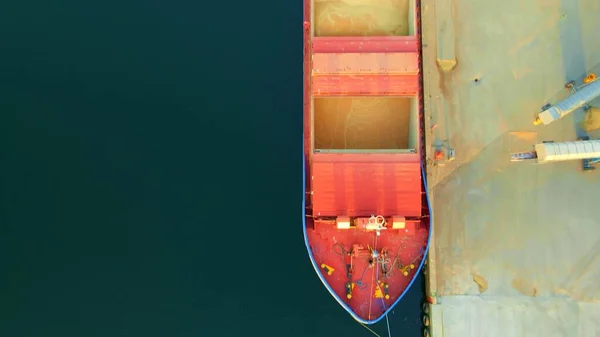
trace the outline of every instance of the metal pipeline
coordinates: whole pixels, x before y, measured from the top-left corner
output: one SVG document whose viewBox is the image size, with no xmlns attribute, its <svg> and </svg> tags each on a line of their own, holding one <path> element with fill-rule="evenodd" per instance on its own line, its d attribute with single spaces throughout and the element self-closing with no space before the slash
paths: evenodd
<svg viewBox="0 0 600 337">
<path fill-rule="evenodd" d="M 584 106 L 589 102 L 600 96 L 600 80 L 595 80 L 579 88 L 576 92 L 565 99 L 541 112 L 538 116 L 539 121 L 545 125 L 547 125 L 554 121 L 564 117 L 574 111 Z"/>
</svg>

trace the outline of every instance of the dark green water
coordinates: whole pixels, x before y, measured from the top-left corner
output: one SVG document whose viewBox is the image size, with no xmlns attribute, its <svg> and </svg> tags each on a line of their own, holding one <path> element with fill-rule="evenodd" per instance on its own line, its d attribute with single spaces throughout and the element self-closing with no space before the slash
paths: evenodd
<svg viewBox="0 0 600 337">
<path fill-rule="evenodd" d="M 308 260 L 301 232 L 301 131 L 302 125 L 301 46 L 302 4 L 287 1 L 186 3 L 161 1 L 105 3 L 104 1 L 10 1 L 0 5 L 0 265 L 0 337 L 68 336 L 163 336 L 372 336 L 369 332 L 353 321 L 320 284 Z M 390 317 L 392 336 L 420 336 L 421 287 L 416 285 Z M 385 324 L 378 324 L 373 329 L 386 336 Z"/>
</svg>

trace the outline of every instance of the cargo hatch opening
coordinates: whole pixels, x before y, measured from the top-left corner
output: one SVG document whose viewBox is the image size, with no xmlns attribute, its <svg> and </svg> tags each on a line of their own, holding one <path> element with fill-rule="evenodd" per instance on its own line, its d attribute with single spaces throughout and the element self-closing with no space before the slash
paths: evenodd
<svg viewBox="0 0 600 337">
<path fill-rule="evenodd" d="M 312 33 L 317 37 L 339 37 L 362 36 L 414 36 L 416 31 L 415 10 L 415 0 L 313 0 L 313 19 L 314 24 Z"/>
<path fill-rule="evenodd" d="M 313 111 L 314 148 L 316 152 L 387 152 L 416 153 L 419 146 L 419 120 L 416 97 L 404 97 L 377 96 L 373 97 L 332 97 L 314 98 Z"/>
</svg>

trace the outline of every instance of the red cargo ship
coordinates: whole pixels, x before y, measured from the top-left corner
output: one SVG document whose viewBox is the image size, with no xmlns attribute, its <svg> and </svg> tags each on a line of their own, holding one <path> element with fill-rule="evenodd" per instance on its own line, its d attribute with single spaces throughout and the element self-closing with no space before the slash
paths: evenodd
<svg viewBox="0 0 600 337">
<path fill-rule="evenodd" d="M 303 199 L 305 239 L 311 261 L 320 279 L 336 300 L 358 321 L 365 324 L 373 324 L 383 318 L 400 300 L 413 283 L 423 265 L 430 236 L 431 225 L 424 170 L 424 152 L 420 59 L 419 0 L 304 0 L 304 183 L 305 195 Z"/>
</svg>

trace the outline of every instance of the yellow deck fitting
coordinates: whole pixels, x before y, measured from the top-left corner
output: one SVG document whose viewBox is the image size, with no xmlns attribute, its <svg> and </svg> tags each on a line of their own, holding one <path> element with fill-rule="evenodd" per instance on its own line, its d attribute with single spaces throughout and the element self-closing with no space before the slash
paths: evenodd
<svg viewBox="0 0 600 337">
<path fill-rule="evenodd" d="M 411 264 L 406 266 L 402 267 L 402 269 L 401 269 L 404 276 L 408 276 L 409 272 L 409 270 L 414 269 L 415 267 L 415 266 L 412 262 Z"/>
<path fill-rule="evenodd" d="M 347 282 L 345 285 L 346 291 L 346 295 L 347 299 L 351 299 L 352 297 L 352 290 L 354 289 L 355 283 L 353 283 Z"/>
<path fill-rule="evenodd" d="M 381 288 L 379 284 L 377 284 L 375 290 L 374 294 L 374 298 L 383 298 L 383 293 Z"/>
<path fill-rule="evenodd" d="M 380 281 L 380 285 L 383 289 L 383 295 L 385 299 L 389 299 L 390 297 L 388 293 L 389 289 L 389 284 L 384 282 Z"/>
<path fill-rule="evenodd" d="M 335 269 L 330 266 L 323 263 L 321 264 L 321 268 L 323 268 L 327 274 L 328 275 L 332 275 L 332 273 L 333 273 Z"/>
<path fill-rule="evenodd" d="M 596 81 L 596 75 L 593 73 L 591 73 L 582 81 L 586 84 L 593 82 L 595 79 Z"/>
</svg>

